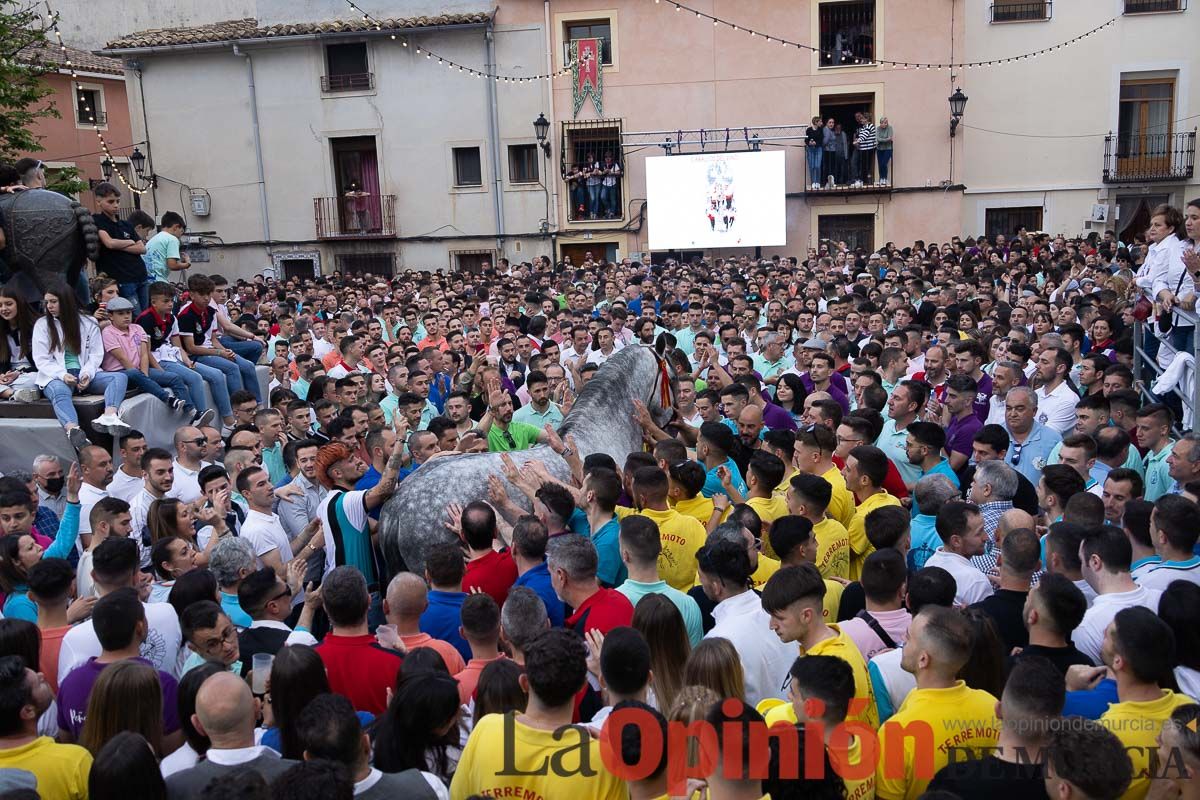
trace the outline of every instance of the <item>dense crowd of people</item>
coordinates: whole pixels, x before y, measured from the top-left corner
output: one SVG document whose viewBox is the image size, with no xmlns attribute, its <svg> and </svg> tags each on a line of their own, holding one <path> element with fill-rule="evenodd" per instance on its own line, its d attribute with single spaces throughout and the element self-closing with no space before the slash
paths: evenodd
<svg viewBox="0 0 1200 800">
<path fill-rule="evenodd" d="M 635 798 L 826 798 L 902 800 L 1189 798 L 1200 796 L 1200 435 L 1190 430 L 1194 277 L 1200 269 L 1200 200 L 1185 209 L 1157 208 L 1146 234 L 1133 242 L 1027 233 L 855 251 L 834 242 L 793 258 L 563 264 L 498 262 L 481 273 L 235 280 L 190 271 L 177 246 L 183 220 L 164 214 L 159 231 L 135 229 L 107 206 L 99 273 L 82 299 L 75 287 L 51 287 L 38 308 L 0 287 L 0 380 L 17 401 L 46 396 L 78 455 L 71 464 L 47 454 L 0 480 L 0 798 Z M 409 476 L 433 460 L 540 447 L 521 468 L 505 454 L 484 498 L 445 510 L 454 541 L 429 549 L 423 572 L 390 573 L 377 547 L 378 512 Z M 636 400 L 631 421 L 645 445 L 624 457 L 578 452 L 561 426 L 590 380 L 624 347 L 654 346 L 673 377 L 669 423 Z M 169 448 L 127 425 L 119 412 L 130 385 L 163 401 L 180 420 Z M 113 436 L 118 457 L 90 441 L 71 402 L 75 394 L 104 394 L 105 412 L 92 427 Z M 1133 359 L 1145 357 L 1146 384 L 1134 381 Z M 550 459 L 565 460 L 571 478 L 555 478 Z"/>
</svg>

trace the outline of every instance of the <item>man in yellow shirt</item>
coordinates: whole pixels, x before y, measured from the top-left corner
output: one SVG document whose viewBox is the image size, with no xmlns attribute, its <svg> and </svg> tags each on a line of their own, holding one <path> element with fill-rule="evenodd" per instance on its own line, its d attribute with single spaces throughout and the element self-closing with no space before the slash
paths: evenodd
<svg viewBox="0 0 1200 800">
<path fill-rule="evenodd" d="M 855 501 L 841 473 L 832 460 L 838 442 L 833 431 L 824 426 L 816 426 L 810 431 L 798 432 L 795 449 L 797 466 L 800 472 L 825 478 L 831 487 L 831 496 L 825 513 L 844 527 L 848 528 L 855 512 Z"/>
<path fill-rule="evenodd" d="M 784 463 L 776 456 L 758 449 L 753 453 L 749 461 L 746 477 L 748 492 L 746 502 L 758 515 L 762 524 L 762 531 L 767 531 L 774 520 L 789 513 L 785 499 L 775 494 L 774 489 L 782 479 L 786 469 Z M 763 536 L 763 551 L 769 558 L 779 558 L 770 547 L 769 540 Z"/>
<path fill-rule="evenodd" d="M 813 564 L 819 550 L 819 544 L 814 534 L 815 529 L 808 518 L 796 515 L 787 515 L 776 520 L 772 525 L 767 538 L 771 541 L 776 552 L 780 554 L 782 566 L 798 566 L 804 564 Z M 823 618 L 826 623 L 837 621 L 839 607 L 845 586 L 835 580 L 822 576 L 826 589 L 823 601 Z"/>
<path fill-rule="evenodd" d="M 518 680 L 529 698 L 524 713 L 490 714 L 481 719 L 470 735 L 449 787 L 452 800 L 465 800 L 472 795 L 531 798 L 589 798 L 623 800 L 629 796 L 624 782 L 605 769 L 598 741 L 592 739 L 584 726 L 571 726 L 575 695 L 585 686 L 587 651 L 582 639 L 567 629 L 555 628 L 540 635 L 525 649 L 525 670 Z"/>
<path fill-rule="evenodd" d="M 853 493 L 858 504 L 853 518 L 847 528 L 850 550 L 849 580 L 858 580 L 861 575 L 862 562 L 874 549 L 866 536 L 865 527 L 866 516 L 875 509 L 887 505 L 900 505 L 900 501 L 883 488 L 888 469 L 888 458 L 882 450 L 870 445 L 861 445 L 852 449 L 846 459 L 843 474 L 848 489 Z"/>
<path fill-rule="evenodd" d="M 826 624 L 822 611 L 826 589 L 825 582 L 814 565 L 806 563 L 796 566 L 782 567 L 767 583 L 762 592 L 762 606 L 771 616 L 770 626 L 782 642 L 799 642 L 801 658 L 811 655 L 828 655 L 840 658 L 850 665 L 854 675 L 856 711 L 849 718 L 877 727 L 878 719 L 866 663 L 854 642 L 840 630 L 836 624 Z"/>
<path fill-rule="evenodd" d="M 650 519 L 658 526 L 663 548 L 658 560 L 660 577 L 673 587 L 685 592 L 692 587 L 696 580 L 696 553 L 704 544 L 706 533 L 705 527 L 693 517 L 686 516 L 671 508 L 668 503 L 669 483 L 667 474 L 656 466 L 639 468 L 634 472 L 632 489 L 635 503 L 639 509 L 638 513 Z"/>
<path fill-rule="evenodd" d="M 845 800 L 875 800 L 875 762 L 869 758 L 878 753 L 876 739 L 871 736 L 865 749 L 863 731 L 855 732 L 853 726 L 843 727 L 856 689 L 853 670 L 844 659 L 830 655 L 808 655 L 796 659 L 791 669 L 788 705 L 776 707 L 790 709 L 796 722 L 806 725 L 821 725 L 824 741 L 834 771 L 844 780 L 846 791 Z M 768 713 L 768 724 L 773 724 Z"/>
<path fill-rule="evenodd" d="M 668 499 L 671 507 L 680 514 L 694 518 L 707 528 L 714 515 L 714 506 L 711 498 L 704 497 L 701 491 L 706 480 L 706 472 L 698 462 L 685 460 L 667 466 L 669 482 Z"/>
<path fill-rule="evenodd" d="M 976 757 L 986 754 L 998 742 L 999 722 L 995 715 L 997 699 L 986 691 L 972 689 L 956 676 L 969 659 L 972 637 L 971 625 L 959 610 L 927 605 L 913 618 L 901 658 L 901 667 L 916 678 L 916 688 L 910 692 L 898 711 L 879 728 L 880 750 L 876 778 L 876 797 L 880 800 L 915 800 L 923 793 L 935 774 L 949 762 L 951 748 L 959 758 L 973 752 Z"/>
<path fill-rule="evenodd" d="M 1132 762 L 1133 779 L 1124 797 L 1128 800 L 1143 800 L 1150 789 L 1152 770 L 1151 754 L 1156 752 L 1158 734 L 1175 709 L 1195 702 L 1190 697 L 1159 686 L 1161 676 L 1170 675 L 1174 659 L 1174 636 L 1169 626 L 1152 611 L 1142 606 L 1132 606 L 1118 612 L 1105 631 L 1101 649 L 1102 661 L 1115 677 L 1119 702 L 1110 705 L 1099 721 L 1121 741 Z M 1083 679 L 1097 680 L 1103 675 L 1104 667 L 1073 668 L 1068 673 L 1067 689 L 1077 689 Z"/>
<path fill-rule="evenodd" d="M 87 749 L 71 744 L 59 744 L 49 737 L 37 735 L 37 722 L 55 698 L 42 675 L 28 668 L 20 656 L 0 656 L 0 695 L 6 700 L 0 721 L 0 771 L 23 770 L 36 778 L 38 792 L 42 798 L 58 800 L 85 800 L 88 796 L 88 778 L 93 759 Z"/>
<path fill-rule="evenodd" d="M 827 510 L 832 494 L 832 487 L 825 477 L 802 473 L 793 477 L 787 496 L 789 513 L 807 518 L 812 525 L 817 547 L 815 562 L 823 577 L 848 579 L 849 573 L 850 550 L 848 533 L 839 521 L 827 515 Z"/>
</svg>

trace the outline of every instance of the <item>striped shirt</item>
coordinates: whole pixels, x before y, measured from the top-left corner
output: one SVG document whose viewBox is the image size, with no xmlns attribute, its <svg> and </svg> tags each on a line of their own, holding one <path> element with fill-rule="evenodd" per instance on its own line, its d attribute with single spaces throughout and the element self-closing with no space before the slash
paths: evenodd
<svg viewBox="0 0 1200 800">
<path fill-rule="evenodd" d="M 872 150 L 877 148 L 877 137 L 875 124 L 870 123 L 866 123 L 858 129 L 855 135 L 855 139 L 856 145 L 859 150 Z"/>
</svg>

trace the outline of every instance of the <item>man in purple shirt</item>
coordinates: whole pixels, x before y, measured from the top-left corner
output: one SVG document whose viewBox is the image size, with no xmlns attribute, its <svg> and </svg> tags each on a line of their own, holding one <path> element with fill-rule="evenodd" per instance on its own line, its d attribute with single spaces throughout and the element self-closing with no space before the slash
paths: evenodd
<svg viewBox="0 0 1200 800">
<path fill-rule="evenodd" d="M 945 404 L 949 419 L 946 429 L 946 452 L 951 468 L 958 472 L 966 466 L 972 454 L 974 436 L 983 427 L 983 422 L 976 414 L 974 406 L 977 397 L 978 383 L 969 375 L 955 374 L 946 381 L 946 399 Z"/>
<path fill-rule="evenodd" d="M 955 343 L 955 374 L 965 375 L 974 379 L 977 385 L 976 393 L 973 405 L 974 411 L 981 422 L 986 421 L 990 410 L 990 399 L 992 388 L 992 381 L 990 376 L 982 372 L 982 366 L 987 356 L 986 351 L 981 343 L 973 339 L 966 339 Z"/>
<path fill-rule="evenodd" d="M 127 687 L 130 679 L 139 678 L 132 672 L 148 670 L 152 675 L 155 671 L 150 662 L 139 656 L 139 649 L 147 634 L 148 625 L 143 607 L 135 589 L 128 587 L 109 593 L 96 602 L 92 616 L 94 630 L 101 647 L 101 655 L 90 659 L 69 673 L 59 687 L 57 713 L 60 741 L 78 742 L 86 720 L 91 693 L 102 672 L 111 667 L 132 673 L 122 680 Z M 177 682 L 169 673 L 157 671 L 162 697 L 164 748 L 169 751 L 173 739 L 176 746 L 182 741 L 177 708 Z"/>
</svg>

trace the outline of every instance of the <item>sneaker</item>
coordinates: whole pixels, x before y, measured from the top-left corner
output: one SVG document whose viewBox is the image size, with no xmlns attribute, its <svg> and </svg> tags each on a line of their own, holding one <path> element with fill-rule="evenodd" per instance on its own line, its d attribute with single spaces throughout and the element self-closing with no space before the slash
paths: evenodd
<svg viewBox="0 0 1200 800">
<path fill-rule="evenodd" d="M 37 401 L 40 397 L 40 390 L 33 388 L 14 390 L 11 400 L 15 402 L 30 403 Z"/>
<path fill-rule="evenodd" d="M 817 190 L 820 188 L 820 184 L 813 182 L 810 188 L 813 190 Z"/>
<path fill-rule="evenodd" d="M 80 427 L 76 427 L 69 428 L 66 432 L 67 437 L 72 447 L 78 451 L 90 445 L 90 441 Z"/>
<path fill-rule="evenodd" d="M 184 410 L 188 404 L 182 398 L 171 396 L 167 402 L 169 408 L 174 411 Z"/>
<path fill-rule="evenodd" d="M 122 420 L 115 414 L 105 414 L 93 420 L 92 425 L 94 429 L 114 436 L 123 434 L 124 430 L 128 430 L 130 426 Z"/>
<path fill-rule="evenodd" d="M 202 427 L 211 426 L 216 417 L 216 411 L 213 409 L 209 409 L 202 413 L 197 412 L 197 414 L 193 421 L 193 426 L 198 427 Z"/>
</svg>

